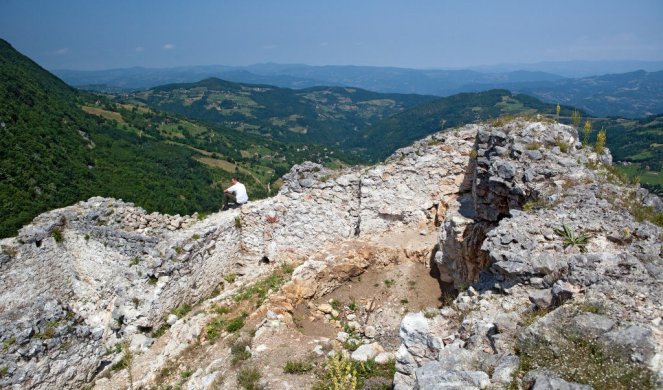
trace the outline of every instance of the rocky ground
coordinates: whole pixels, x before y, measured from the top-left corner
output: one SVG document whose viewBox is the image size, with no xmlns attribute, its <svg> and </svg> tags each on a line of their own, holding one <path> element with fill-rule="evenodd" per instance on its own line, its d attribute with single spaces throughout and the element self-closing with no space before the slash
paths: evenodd
<svg viewBox="0 0 663 390">
<path fill-rule="evenodd" d="M 610 167 L 610 152 L 598 153 L 580 146 L 575 129 L 546 121 L 516 121 L 468 126 L 429 137 L 397 152 L 382 165 L 335 172 L 309 162 L 292 168 L 278 196 L 207 217 L 154 215 L 121 201 L 98 198 L 39 216 L 15 238 L 1 241 L 0 386 L 16 388 L 181 388 L 198 389 L 267 388 L 271 389 L 336 388 L 458 389 L 657 388 L 663 387 L 662 229 L 648 220 L 660 223 L 661 200 L 621 181 Z"/>
</svg>

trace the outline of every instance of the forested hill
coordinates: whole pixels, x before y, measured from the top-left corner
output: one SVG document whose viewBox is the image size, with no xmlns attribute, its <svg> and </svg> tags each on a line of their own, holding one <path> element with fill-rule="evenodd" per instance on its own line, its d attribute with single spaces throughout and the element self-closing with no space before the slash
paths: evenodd
<svg viewBox="0 0 663 390">
<path fill-rule="evenodd" d="M 168 85 L 130 95 L 135 99 L 157 109 L 175 113 L 206 122 L 224 125 L 246 132 L 288 142 L 307 142 L 334 145 L 347 138 L 351 138 L 360 130 L 413 106 L 436 99 L 432 96 L 377 93 L 355 88 L 331 87 L 318 87 L 296 90 L 265 85 L 241 84 L 210 78 L 196 83 Z"/>
<path fill-rule="evenodd" d="M 527 115 L 540 114 L 552 116 L 556 114 L 556 105 L 544 103 L 537 99 L 526 95 L 514 94 L 506 90 L 497 89 L 478 93 L 464 93 L 434 100 L 409 109 L 365 129 L 354 139 L 347 142 L 345 147 L 358 148 L 371 160 L 377 160 L 385 158 L 394 150 L 439 130 L 507 115 Z M 573 108 L 562 106 L 560 116 L 570 116 Z"/>
<path fill-rule="evenodd" d="M 218 211 L 221 201 L 220 187 L 229 185 L 231 176 L 238 176 L 248 189 L 251 199 L 263 198 L 278 189 L 279 179 L 294 164 L 312 160 L 333 167 L 343 166 L 354 159 L 334 147 L 311 144 L 286 143 L 222 126 L 202 123 L 170 113 L 158 111 L 136 102 L 121 100 L 114 96 L 95 95 L 76 91 L 15 50 L 8 42 L 0 40 L 0 237 L 10 236 L 39 213 L 94 196 L 114 197 L 133 202 L 147 210 L 175 214 Z"/>
<path fill-rule="evenodd" d="M 7 41 L 0 41 L 0 237 L 9 236 L 39 213 L 97 195 L 110 196 L 136 202 L 148 209 L 180 213 L 217 209 L 220 198 L 218 191 L 212 188 L 212 175 L 203 165 L 191 158 L 194 152 L 184 148 L 119 130 L 102 118 L 85 113 L 79 106 L 84 97 L 35 63 L 15 50 Z"/>
</svg>

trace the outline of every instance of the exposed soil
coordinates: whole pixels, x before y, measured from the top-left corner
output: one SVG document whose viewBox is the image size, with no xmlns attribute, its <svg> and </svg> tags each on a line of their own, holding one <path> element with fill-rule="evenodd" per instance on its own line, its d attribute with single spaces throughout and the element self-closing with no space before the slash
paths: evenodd
<svg viewBox="0 0 663 390">
<path fill-rule="evenodd" d="M 175 386 L 186 383 L 185 374 L 200 378 L 208 373 L 218 373 L 209 388 L 229 389 L 237 387 L 237 374 L 246 367 L 258 367 L 261 373 L 261 383 L 270 389 L 310 389 L 318 380 L 318 376 L 324 369 L 327 353 L 332 350 L 354 350 L 352 346 L 336 339 L 340 331 L 349 333 L 355 348 L 364 343 L 378 342 L 385 351 L 395 353 L 399 345 L 399 329 L 402 318 L 408 312 L 437 309 L 450 300 L 453 291 L 440 283 L 428 262 L 435 235 L 420 232 L 409 236 L 400 234 L 381 237 L 379 242 L 351 241 L 320 250 L 309 259 L 331 260 L 333 265 L 310 277 L 314 280 L 313 286 L 315 299 L 309 299 L 297 304 L 288 295 L 271 290 L 269 302 L 257 310 L 255 298 L 237 303 L 227 298 L 217 303 L 229 307 L 229 311 L 221 315 L 226 321 L 246 313 L 247 317 L 241 330 L 235 333 L 222 332 L 217 342 L 209 343 L 206 329 L 215 318 L 221 318 L 215 312 L 216 303 L 208 302 L 194 309 L 188 318 L 197 314 L 204 316 L 199 336 L 192 340 L 186 349 L 174 355 L 165 352 L 165 338 L 157 340 L 150 353 L 136 357 L 132 369 L 135 381 L 150 367 L 159 367 L 156 373 L 156 382 Z M 285 373 L 283 368 L 291 361 L 311 363 L 310 370 L 301 374 Z M 248 346 L 246 359 L 237 359 L 238 354 L 230 350 L 243 339 Z M 330 304 L 335 310 L 331 313 L 324 313 L 318 309 L 321 304 Z M 159 354 L 163 360 L 155 365 L 154 360 Z M 374 329 L 370 336 L 365 333 L 368 326 Z M 203 369 L 196 374 L 195 369 Z"/>
<path fill-rule="evenodd" d="M 315 300 L 298 305 L 293 312 L 294 321 L 302 333 L 309 336 L 335 338 L 338 332 L 343 330 L 342 323 L 347 321 L 347 314 L 355 314 L 357 322 L 363 325 L 371 325 L 384 331 L 377 339 L 386 349 L 398 347 L 398 331 L 400 322 L 404 314 L 408 312 L 441 307 L 443 293 L 437 280 L 431 275 L 431 271 L 423 264 L 406 260 L 386 267 L 371 267 L 361 275 L 354 278 L 331 293 Z M 318 305 L 331 302 L 340 309 L 339 321 L 331 321 L 323 317 L 317 309 Z M 356 306 L 355 310 L 350 309 Z"/>
</svg>

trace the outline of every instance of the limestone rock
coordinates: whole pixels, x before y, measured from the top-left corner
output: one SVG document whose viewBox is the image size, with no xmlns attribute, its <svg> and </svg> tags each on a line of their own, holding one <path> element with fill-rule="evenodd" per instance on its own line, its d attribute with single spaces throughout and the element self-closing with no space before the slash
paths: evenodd
<svg viewBox="0 0 663 390">
<path fill-rule="evenodd" d="M 366 344 L 359 346 L 356 350 L 352 352 L 351 356 L 352 360 L 364 362 L 370 359 L 374 358 L 379 354 L 385 350 L 382 347 L 379 343 L 372 343 L 370 344 Z"/>
<path fill-rule="evenodd" d="M 565 381 L 555 375 L 543 370 L 529 372 L 523 380 L 524 383 L 529 384 L 529 388 L 533 390 L 592 390 L 592 386 Z"/>
<path fill-rule="evenodd" d="M 487 374 L 480 371 L 470 371 L 448 370 L 442 368 L 438 362 L 431 362 L 421 367 L 416 370 L 416 382 L 415 389 L 462 389 L 473 390 L 486 389 L 491 383 Z"/>
</svg>

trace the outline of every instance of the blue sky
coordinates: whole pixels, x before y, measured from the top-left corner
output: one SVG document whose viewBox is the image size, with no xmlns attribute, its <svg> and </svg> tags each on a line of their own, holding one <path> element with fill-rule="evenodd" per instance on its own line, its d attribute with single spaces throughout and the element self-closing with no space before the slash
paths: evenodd
<svg viewBox="0 0 663 390">
<path fill-rule="evenodd" d="M 265 62 L 287 63 L 376 65 L 421 68 L 459 67 L 505 63 L 531 63 L 545 61 L 590 60 L 663 60 L 663 0 L 542 1 L 536 0 L 392 1 L 388 0 L 278 1 L 251 1 L 97 0 L 0 0 L 0 37 L 8 41 L 17 49 L 48 69 L 102 69 L 137 66 L 156 67 L 215 64 L 242 65 Z"/>
</svg>

